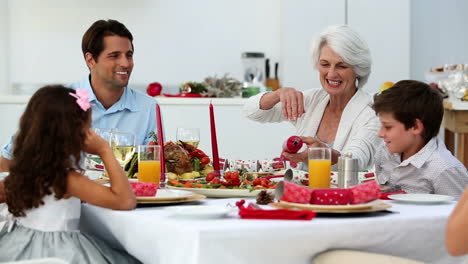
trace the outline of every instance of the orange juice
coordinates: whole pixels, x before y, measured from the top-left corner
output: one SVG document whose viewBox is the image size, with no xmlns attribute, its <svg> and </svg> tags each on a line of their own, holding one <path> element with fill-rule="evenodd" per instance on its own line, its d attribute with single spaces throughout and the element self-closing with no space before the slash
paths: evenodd
<svg viewBox="0 0 468 264">
<path fill-rule="evenodd" d="M 327 159 L 318 159 L 316 160 L 309 160 L 309 187 L 312 188 L 330 188 L 330 182 L 331 164 L 331 160 Z"/>
<path fill-rule="evenodd" d="M 159 186 L 160 178 L 160 161 L 150 160 L 145 160 L 143 161 L 139 161 L 138 164 L 138 180 L 141 182 L 150 182 L 155 183 Z"/>
</svg>

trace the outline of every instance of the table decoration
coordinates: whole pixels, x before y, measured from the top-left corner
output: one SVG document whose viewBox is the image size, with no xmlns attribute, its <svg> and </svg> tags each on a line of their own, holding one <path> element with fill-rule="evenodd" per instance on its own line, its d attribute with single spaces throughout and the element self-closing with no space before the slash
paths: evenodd
<svg viewBox="0 0 468 264">
<path fill-rule="evenodd" d="M 152 197 L 156 195 L 158 187 L 158 185 L 154 183 L 133 181 L 129 181 L 135 196 L 145 196 Z"/>
<path fill-rule="evenodd" d="M 158 137 L 158 144 L 160 147 L 160 163 L 161 177 L 160 182 L 164 185 L 166 179 L 165 178 L 165 172 L 166 168 L 165 163 L 164 139 L 163 131 L 163 127 L 161 115 L 161 112 L 159 104 L 157 104 L 156 107 L 157 130 Z"/>
<path fill-rule="evenodd" d="M 298 185 L 286 181 L 282 181 L 277 184 L 275 191 L 275 198 L 279 200 L 290 202 L 300 203 L 305 204 L 309 204 L 311 201 L 312 192 L 313 190 L 307 187 Z"/>
<path fill-rule="evenodd" d="M 361 184 L 350 187 L 349 189 L 352 195 L 352 199 L 351 204 L 356 204 L 365 203 L 380 198 L 380 188 L 378 184 L 374 179 L 373 181 L 369 181 Z"/>
<path fill-rule="evenodd" d="M 219 171 L 220 169 L 219 159 L 218 150 L 217 140 L 215 123 L 214 110 L 212 103 L 210 102 L 209 108 L 210 118 L 210 122 L 211 140 L 212 150 L 213 162 L 213 166 L 215 171 Z"/>
</svg>

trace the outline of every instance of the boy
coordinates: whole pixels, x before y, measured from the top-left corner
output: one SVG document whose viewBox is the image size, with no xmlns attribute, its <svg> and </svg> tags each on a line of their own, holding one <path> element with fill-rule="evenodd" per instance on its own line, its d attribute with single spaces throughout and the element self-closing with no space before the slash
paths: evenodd
<svg viewBox="0 0 468 264">
<path fill-rule="evenodd" d="M 468 183 L 468 173 L 464 165 L 453 156 L 447 149 L 445 145 L 437 136 L 443 116 L 443 110 L 442 97 L 428 85 L 419 81 L 405 80 L 397 83 L 392 87 L 375 96 L 373 107 L 382 124 L 379 135 L 384 140 L 385 146 L 383 145 L 377 150 L 375 160 L 377 179 L 379 183 L 394 187 L 399 186 L 403 190 L 409 193 L 426 193 L 450 195 L 457 198 L 462 194 L 465 187 Z"/>
</svg>

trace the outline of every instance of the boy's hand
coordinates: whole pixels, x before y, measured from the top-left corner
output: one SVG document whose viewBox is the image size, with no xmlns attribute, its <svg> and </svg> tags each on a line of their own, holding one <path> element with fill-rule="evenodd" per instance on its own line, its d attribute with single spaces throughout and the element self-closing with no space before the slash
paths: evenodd
<svg viewBox="0 0 468 264">
<path fill-rule="evenodd" d="M 105 151 L 111 148 L 108 142 L 98 135 L 91 129 L 89 129 L 86 134 L 86 138 L 85 142 L 84 151 L 90 154 L 95 154 L 100 155 Z"/>
</svg>

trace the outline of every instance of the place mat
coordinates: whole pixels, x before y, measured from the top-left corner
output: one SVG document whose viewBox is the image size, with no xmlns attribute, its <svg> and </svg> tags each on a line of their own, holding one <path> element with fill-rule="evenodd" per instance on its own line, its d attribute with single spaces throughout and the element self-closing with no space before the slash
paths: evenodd
<svg viewBox="0 0 468 264">
<path fill-rule="evenodd" d="M 305 204 L 293 203 L 281 201 L 276 203 L 270 203 L 269 205 L 276 208 L 290 209 L 311 210 L 317 213 L 357 213 L 383 211 L 393 207 L 389 204 L 378 202 L 377 203 L 373 202 L 364 204 L 348 205 L 323 205 Z"/>
</svg>

